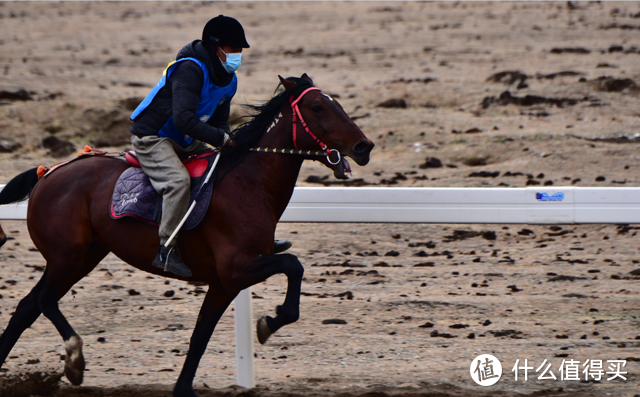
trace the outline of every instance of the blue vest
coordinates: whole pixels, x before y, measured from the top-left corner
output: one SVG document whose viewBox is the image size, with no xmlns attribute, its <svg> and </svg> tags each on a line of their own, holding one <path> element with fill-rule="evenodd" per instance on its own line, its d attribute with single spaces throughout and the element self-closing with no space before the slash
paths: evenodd
<svg viewBox="0 0 640 397">
<path fill-rule="evenodd" d="M 132 121 L 150 104 L 159 90 L 164 87 L 175 65 L 183 61 L 192 61 L 199 65 L 202 69 L 204 74 L 204 80 L 200 95 L 196 116 L 203 122 L 207 122 L 219 105 L 230 99 L 235 95 L 237 88 L 237 75 L 234 73 L 232 81 L 226 87 L 219 87 L 215 85 L 210 81 L 208 69 L 204 63 L 194 58 L 183 58 L 169 64 L 165 70 L 160 80 L 146 97 L 134 111 L 130 118 Z M 158 136 L 163 137 L 167 137 L 173 140 L 183 147 L 187 146 L 193 142 L 195 138 L 190 137 L 177 129 L 174 122 L 172 115 L 158 132 Z"/>
</svg>

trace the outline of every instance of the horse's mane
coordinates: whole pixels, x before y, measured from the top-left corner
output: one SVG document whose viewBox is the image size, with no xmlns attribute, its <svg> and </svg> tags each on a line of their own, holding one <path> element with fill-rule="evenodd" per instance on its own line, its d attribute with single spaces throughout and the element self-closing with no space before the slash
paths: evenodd
<svg viewBox="0 0 640 397">
<path fill-rule="evenodd" d="M 239 165 L 246 157 L 249 152 L 245 150 L 254 147 L 266 131 L 285 104 L 289 103 L 291 96 L 298 97 L 304 90 L 313 86 L 311 82 L 302 78 L 292 77 L 288 77 L 287 80 L 297 83 L 291 90 L 282 90 L 280 83 L 276 88 L 274 95 L 271 99 L 262 104 L 246 104 L 242 106 L 249 110 L 250 114 L 242 117 L 246 120 L 233 130 L 230 135 L 235 142 L 235 146 L 225 146 L 222 150 L 222 156 L 219 164 L 226 169 L 218 181 L 219 181 L 232 169 Z"/>
</svg>

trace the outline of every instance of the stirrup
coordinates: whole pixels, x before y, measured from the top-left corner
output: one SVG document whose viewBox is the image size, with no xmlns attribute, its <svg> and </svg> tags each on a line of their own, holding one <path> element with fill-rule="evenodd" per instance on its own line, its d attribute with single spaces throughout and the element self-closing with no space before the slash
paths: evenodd
<svg viewBox="0 0 640 397">
<path fill-rule="evenodd" d="M 168 267 L 169 257 L 175 246 L 171 246 L 171 247 L 168 252 L 167 252 L 165 261 L 164 266 L 164 272 L 168 272 L 169 271 Z"/>
</svg>

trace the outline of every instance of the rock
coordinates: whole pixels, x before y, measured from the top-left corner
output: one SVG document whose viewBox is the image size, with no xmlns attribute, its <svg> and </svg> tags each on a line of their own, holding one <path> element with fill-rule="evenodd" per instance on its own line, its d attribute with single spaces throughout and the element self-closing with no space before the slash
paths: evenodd
<svg viewBox="0 0 640 397">
<path fill-rule="evenodd" d="M 170 324 L 165 328 L 160 330 L 156 330 L 156 332 L 167 331 L 171 331 L 186 330 L 186 329 L 183 324 L 179 323 L 175 324 Z"/>
<path fill-rule="evenodd" d="M 484 98 L 481 104 L 482 108 L 486 109 L 493 105 L 497 105 L 506 106 L 510 104 L 521 106 L 531 106 L 547 104 L 562 108 L 568 105 L 572 106 L 584 101 L 591 102 L 592 105 L 599 102 L 598 98 L 585 97 L 577 99 L 569 98 L 553 98 L 534 95 L 528 95 L 521 97 L 513 96 L 509 91 L 505 91 L 498 97 L 492 96 Z"/>
<path fill-rule="evenodd" d="M 442 168 L 443 164 L 441 160 L 437 158 L 433 157 L 427 157 L 424 164 L 419 165 L 420 170 L 421 169 L 434 168 Z"/>
<path fill-rule="evenodd" d="M 503 71 L 494 74 L 490 76 L 487 80 L 487 82 L 491 82 L 502 83 L 507 85 L 511 85 L 519 81 L 519 85 L 524 84 L 529 76 L 519 71 Z"/>
<path fill-rule="evenodd" d="M 481 172 L 474 172 L 468 175 L 468 177 L 488 177 L 495 178 L 499 176 L 500 174 L 500 172 L 499 171 L 491 172 L 483 171 L 479 171 Z"/>
<path fill-rule="evenodd" d="M 515 285 L 510 285 L 506 287 L 508 288 L 513 292 L 518 292 L 524 290 L 519 288 Z"/>
<path fill-rule="evenodd" d="M 640 86 L 633 80 L 629 78 L 624 78 L 620 79 L 609 76 L 602 76 L 592 80 L 586 82 L 592 85 L 598 90 L 606 92 L 622 92 L 626 90 L 633 92 L 640 92 Z"/>
<path fill-rule="evenodd" d="M 537 74 L 536 77 L 538 79 L 554 79 L 557 77 L 576 76 L 580 76 L 585 75 L 585 73 L 574 71 L 561 71 L 559 72 L 547 74 Z"/>
<path fill-rule="evenodd" d="M 607 179 L 606 178 L 605 176 L 599 176 L 595 178 L 595 181 L 598 182 L 603 182 Z"/>
<path fill-rule="evenodd" d="M 134 289 L 129 289 L 128 292 L 129 295 L 132 296 L 136 296 L 142 294 Z"/>
<path fill-rule="evenodd" d="M 378 107 L 387 108 L 400 108 L 404 109 L 407 108 L 407 103 L 405 99 L 401 98 L 393 98 L 385 101 L 377 105 Z"/>
<path fill-rule="evenodd" d="M 586 278 L 584 277 L 580 277 L 564 275 L 559 275 L 554 277 L 553 277 L 548 280 L 549 282 L 564 281 L 569 281 L 573 282 L 575 280 L 586 280 Z"/>
<path fill-rule="evenodd" d="M 555 54 L 571 53 L 574 54 L 590 54 L 591 50 L 581 47 L 567 47 L 563 48 L 552 48 L 550 52 L 550 53 Z"/>
<path fill-rule="evenodd" d="M 392 250 L 385 253 L 384 257 L 385 256 L 396 257 L 400 255 L 401 254 L 397 251 Z"/>
<path fill-rule="evenodd" d="M 97 147 L 104 147 L 130 145 L 130 141 L 131 135 L 130 131 L 132 123 L 130 119 L 130 111 L 125 111 L 120 108 L 103 109 L 99 108 L 92 108 L 85 111 L 83 115 L 84 119 L 88 121 L 87 130 L 95 134 L 91 143 Z"/>
<path fill-rule="evenodd" d="M 23 101 L 30 101 L 34 100 L 33 94 L 36 94 L 31 91 L 27 91 L 27 89 L 23 87 L 15 86 L 5 86 L 0 89 L 0 100 Z"/>
<path fill-rule="evenodd" d="M 42 144 L 43 148 L 49 149 L 49 153 L 52 157 L 59 158 L 68 156 L 75 152 L 75 146 L 70 142 L 59 138 L 54 136 L 48 136 L 43 139 Z"/>
<path fill-rule="evenodd" d="M 487 320 L 481 324 L 484 326 L 487 326 L 493 323 L 489 320 Z"/>
<path fill-rule="evenodd" d="M 482 233 L 482 237 L 487 240 L 496 240 L 496 235 L 495 231 L 483 231 Z"/>
<path fill-rule="evenodd" d="M 129 97 L 131 98 L 126 98 L 119 101 L 119 105 L 126 109 L 128 111 L 134 111 L 137 107 L 143 100 L 145 98 L 139 97 Z"/>
<path fill-rule="evenodd" d="M 432 337 L 436 337 L 449 338 L 455 338 L 458 336 L 445 333 L 440 333 L 436 330 L 435 330 L 430 333 L 431 338 Z"/>
<path fill-rule="evenodd" d="M 484 132 L 480 129 L 476 127 L 469 129 L 463 132 L 466 134 L 475 133 L 480 133 Z"/>
<path fill-rule="evenodd" d="M 342 325 L 347 324 L 347 321 L 343 319 L 326 319 L 322 321 L 322 324 L 333 324 Z"/>
<path fill-rule="evenodd" d="M 163 293 L 163 296 L 168 297 L 173 297 L 175 295 L 175 291 L 173 290 L 168 290 Z"/>
<path fill-rule="evenodd" d="M 143 82 L 133 81 L 129 81 L 122 84 L 126 87 L 132 87 L 136 88 L 141 87 L 145 87 L 150 88 L 154 86 L 155 85 Z"/>
<path fill-rule="evenodd" d="M 46 123 L 43 128 L 45 131 L 51 134 L 55 134 L 63 130 L 65 128 L 60 120 L 53 120 L 53 121 Z"/>
<path fill-rule="evenodd" d="M 344 291 L 346 292 L 339 293 L 334 295 L 334 297 L 346 298 L 348 300 L 353 300 L 354 296 L 354 294 L 350 291 Z M 345 323 L 346 325 L 346 320 Z M 344 321 L 343 319 L 342 321 Z"/>
<path fill-rule="evenodd" d="M 449 328 L 456 329 L 463 329 L 469 327 L 469 325 L 467 324 L 454 324 L 450 326 L 449 327 Z"/>
<path fill-rule="evenodd" d="M 8 153 L 13 152 L 23 146 L 21 144 L 14 141 L 8 140 L 9 139 L 0 138 L 0 152 Z"/>
<path fill-rule="evenodd" d="M 410 243 L 409 242 L 408 247 L 419 247 L 423 246 L 427 248 L 431 248 L 431 249 L 436 247 L 436 243 L 432 242 L 434 241 L 431 241 L 427 242 L 422 242 Z"/>
<path fill-rule="evenodd" d="M 477 154 L 478 155 L 474 155 L 464 158 L 462 161 L 465 165 L 470 166 L 483 166 L 488 164 L 489 162 L 490 157 L 489 155 Z"/>
<path fill-rule="evenodd" d="M 521 339 L 522 332 L 514 330 L 509 329 L 507 330 L 492 330 L 488 332 L 496 337 L 500 337 L 507 336 L 514 339 Z"/>
</svg>

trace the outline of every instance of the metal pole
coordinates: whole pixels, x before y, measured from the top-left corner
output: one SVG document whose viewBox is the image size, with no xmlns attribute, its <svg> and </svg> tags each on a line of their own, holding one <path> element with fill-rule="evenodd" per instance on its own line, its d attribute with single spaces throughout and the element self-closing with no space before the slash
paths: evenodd
<svg viewBox="0 0 640 397">
<path fill-rule="evenodd" d="M 252 312 L 251 288 L 247 288 L 239 293 L 234 302 L 235 335 L 236 345 L 236 377 L 238 385 L 247 388 L 255 388 L 254 351 L 252 328 L 253 317 Z"/>
</svg>

